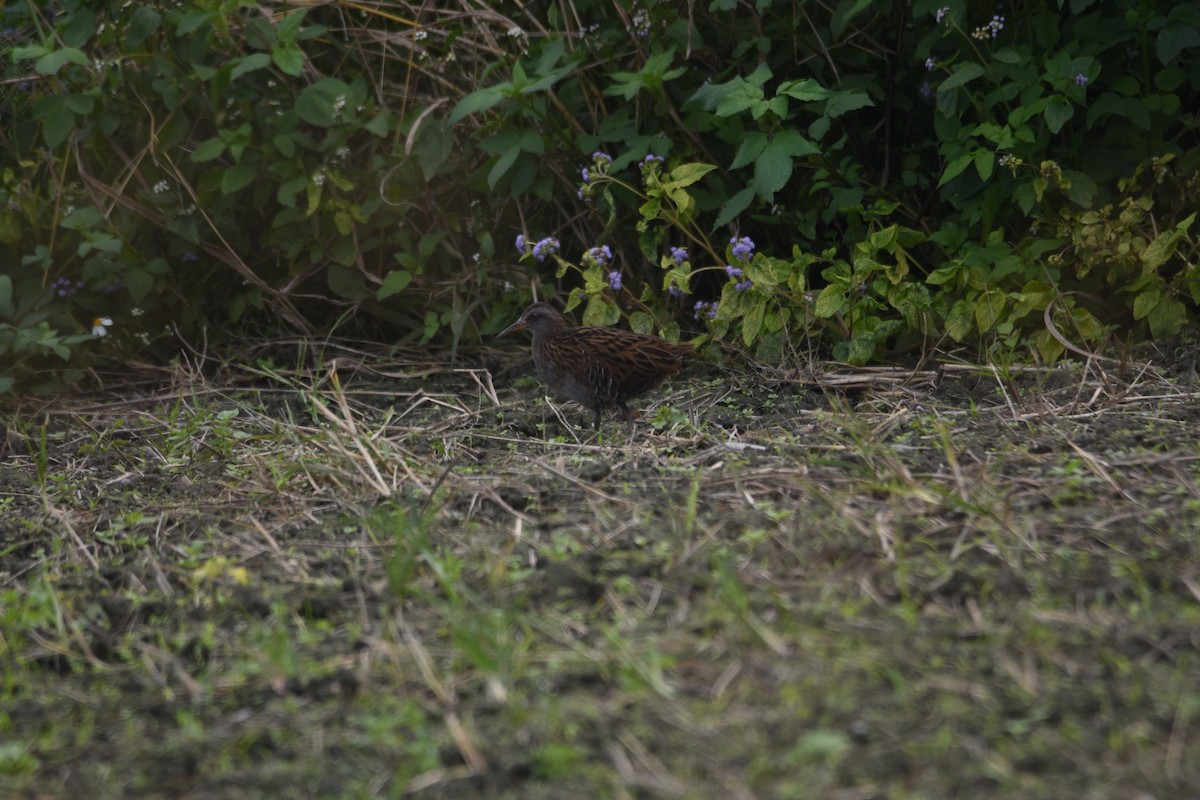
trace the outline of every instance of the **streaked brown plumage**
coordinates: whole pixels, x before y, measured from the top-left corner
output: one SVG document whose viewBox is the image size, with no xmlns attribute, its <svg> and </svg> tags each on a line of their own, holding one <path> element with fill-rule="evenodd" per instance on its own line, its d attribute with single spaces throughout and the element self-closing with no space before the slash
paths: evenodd
<svg viewBox="0 0 1200 800">
<path fill-rule="evenodd" d="M 595 412 L 594 425 L 599 428 L 602 412 L 609 408 L 618 408 L 632 425 L 632 414 L 626 402 L 654 388 L 664 378 L 681 370 L 683 357 L 694 349 L 692 345 L 672 343 L 657 337 L 614 328 L 588 327 L 569 327 L 561 314 L 546 303 L 538 302 L 528 307 L 519 319 L 498 335 L 502 337 L 516 330 L 527 329 L 531 332 L 533 360 L 540 380 L 558 397 L 571 400 Z"/>
</svg>

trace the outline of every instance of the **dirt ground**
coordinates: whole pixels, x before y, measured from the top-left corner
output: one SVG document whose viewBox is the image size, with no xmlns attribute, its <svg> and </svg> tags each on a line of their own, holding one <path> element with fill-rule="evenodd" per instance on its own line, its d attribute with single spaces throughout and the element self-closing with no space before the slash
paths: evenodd
<svg viewBox="0 0 1200 800">
<path fill-rule="evenodd" d="M 584 410 L 544 399 L 524 359 L 486 354 L 455 368 L 423 357 L 361 360 L 341 350 L 184 371 L 86 396 L 25 401 L 4 417 L 0 479 L 0 796 L 254 798 L 262 797 L 1137 798 L 1200 796 L 1200 398 L 1194 349 L 1174 344 L 1127 361 L 1024 370 L 951 363 L 857 370 L 734 371 L 701 359 L 644 401 L 634 437 L 612 417 L 596 435 Z"/>
</svg>

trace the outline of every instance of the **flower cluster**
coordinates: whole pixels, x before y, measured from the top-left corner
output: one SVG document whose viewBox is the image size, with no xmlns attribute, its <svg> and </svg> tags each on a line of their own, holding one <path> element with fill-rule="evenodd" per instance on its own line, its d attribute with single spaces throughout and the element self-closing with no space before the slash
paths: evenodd
<svg viewBox="0 0 1200 800">
<path fill-rule="evenodd" d="M 584 166 L 580 172 L 582 183 L 578 190 L 577 195 L 580 200 L 587 201 L 591 193 L 591 188 L 596 178 L 607 174 L 609 166 L 614 162 L 612 157 L 602 151 L 597 151 L 592 154 L 592 161 L 590 166 Z"/>
<path fill-rule="evenodd" d="M 591 265 L 603 267 L 611 263 L 613 257 L 611 249 L 608 245 L 591 248 L 584 253 L 582 260 L 585 265 Z"/>
<path fill-rule="evenodd" d="M 748 237 L 738 237 L 734 236 L 730 241 L 732 255 L 735 261 L 742 263 L 748 262 L 755 248 L 755 243 Z M 748 278 L 744 278 L 742 268 L 733 264 L 727 264 L 725 270 L 729 278 L 736 281 L 734 287 L 736 291 L 744 291 L 752 286 L 753 282 Z"/>
<path fill-rule="evenodd" d="M 694 318 L 698 320 L 705 319 L 714 319 L 717 314 L 718 303 L 710 302 L 698 301 L 693 308 L 694 314 Z"/>
<path fill-rule="evenodd" d="M 1079 86 L 1086 86 L 1089 82 L 1089 77 L 1081 73 L 1075 76 L 1075 83 Z"/>
<path fill-rule="evenodd" d="M 985 25 L 978 28 L 972 33 L 972 37 L 978 40 L 995 39 L 1000 31 L 1004 30 L 1005 17 L 998 15 L 994 15 L 992 19 Z"/>
<path fill-rule="evenodd" d="M 651 28 L 651 17 L 649 11 L 636 2 L 632 10 L 633 12 L 630 20 L 629 31 L 635 35 L 644 38 L 649 35 Z"/>
<path fill-rule="evenodd" d="M 734 258 L 743 261 L 748 260 L 753 252 L 755 245 L 753 241 L 748 237 L 733 237 L 730 241 Z"/>
<path fill-rule="evenodd" d="M 670 247 L 670 253 L 671 257 L 677 265 L 681 265 L 688 260 L 689 256 L 687 249 L 684 247 Z"/>
<path fill-rule="evenodd" d="M 540 262 L 560 251 L 561 247 L 559 240 L 554 237 L 546 237 L 531 245 L 525 234 L 520 234 L 516 237 L 515 246 L 518 252 L 523 256 L 531 254 Z"/>
<path fill-rule="evenodd" d="M 685 292 L 673 282 L 668 286 L 668 292 L 671 297 L 679 298 L 683 296 Z"/>
<path fill-rule="evenodd" d="M 620 290 L 622 285 L 621 280 L 621 273 L 618 271 L 613 271 L 608 273 L 607 277 L 609 285 L 614 291 Z"/>
<path fill-rule="evenodd" d="M 76 294 L 84 285 L 83 280 L 72 281 L 66 278 L 59 278 L 51 283 L 51 289 L 58 297 L 63 298 Z"/>
<path fill-rule="evenodd" d="M 939 9 L 936 13 L 935 18 L 937 23 L 940 24 L 945 16 L 949 13 L 950 9 L 948 6 Z"/>
</svg>

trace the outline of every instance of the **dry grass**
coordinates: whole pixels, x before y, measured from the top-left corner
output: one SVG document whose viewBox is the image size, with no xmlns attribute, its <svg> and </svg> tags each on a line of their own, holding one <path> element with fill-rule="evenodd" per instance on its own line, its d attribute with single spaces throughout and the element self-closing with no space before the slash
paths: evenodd
<svg viewBox="0 0 1200 800">
<path fill-rule="evenodd" d="M 0 783 L 6 793 L 211 797 L 339 796 L 998 797 L 1184 796 L 1200 790 L 1200 747 L 1192 730 L 1200 705 L 1197 453 L 1194 432 L 1200 405 L 1193 378 L 1151 364 L 1019 371 L 964 365 L 935 369 L 744 375 L 697 366 L 658 395 L 632 439 L 614 422 L 597 438 L 578 409 L 552 407 L 526 378 L 410 357 L 386 361 L 343 348 L 301 367 L 184 369 L 153 385 L 22 411 L 10 420 L 0 481 L 0 609 L 6 665 Z"/>
</svg>

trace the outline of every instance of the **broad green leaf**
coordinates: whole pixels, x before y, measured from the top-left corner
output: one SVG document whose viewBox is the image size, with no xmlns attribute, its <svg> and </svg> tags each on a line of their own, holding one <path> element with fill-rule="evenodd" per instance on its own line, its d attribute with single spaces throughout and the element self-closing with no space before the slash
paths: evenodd
<svg viewBox="0 0 1200 800">
<path fill-rule="evenodd" d="M 1186 319 L 1186 309 L 1183 304 L 1171 298 L 1163 298 L 1150 312 L 1147 318 L 1152 336 L 1157 339 L 1167 336 L 1172 336 L 1178 333 Z"/>
<path fill-rule="evenodd" d="M 980 64 L 973 62 L 962 62 L 954 67 L 951 75 L 938 86 L 938 92 L 944 92 L 962 86 L 984 74 L 984 69 Z"/>
<path fill-rule="evenodd" d="M 1043 113 L 1050 131 L 1057 134 L 1074 115 L 1074 106 L 1066 99 L 1062 97 L 1055 97 L 1050 99 Z"/>
<path fill-rule="evenodd" d="M 506 98 L 498 86 L 469 93 L 455 107 L 449 117 L 449 123 L 455 123 L 472 114 L 489 109 Z"/>
<path fill-rule="evenodd" d="M 403 270 L 396 270 L 390 272 L 384 279 L 380 287 L 376 293 L 376 299 L 381 301 L 401 292 L 411 283 L 413 276 L 410 272 Z"/>
<path fill-rule="evenodd" d="M 224 170 L 221 181 L 221 192 L 227 195 L 232 194 L 244 188 L 254 181 L 257 175 L 257 167 L 246 164 L 236 164 Z"/>
<path fill-rule="evenodd" d="M 953 160 L 948 164 L 941 177 L 938 183 L 939 188 L 963 172 L 969 166 L 973 163 L 974 159 L 972 154 L 966 153 Z"/>
<path fill-rule="evenodd" d="M 714 165 L 699 163 L 686 163 L 678 166 L 669 173 L 669 182 L 674 186 L 680 188 L 692 185 L 716 168 Z"/>
<path fill-rule="evenodd" d="M 70 63 L 86 66 L 91 63 L 87 57 L 81 50 L 70 47 L 66 47 L 48 53 L 40 58 L 35 64 L 35 71 L 43 75 L 56 75 L 63 65 Z"/>
<path fill-rule="evenodd" d="M 226 148 L 225 142 L 219 137 L 214 137 L 199 144 L 193 152 L 190 159 L 194 162 L 199 163 L 210 161 L 217 158 L 223 154 Z"/>
<path fill-rule="evenodd" d="M 236 60 L 236 66 L 231 70 L 230 79 L 235 80 L 242 75 L 254 71 L 267 67 L 271 63 L 271 58 L 265 53 L 260 52 L 251 54 Z"/>
<path fill-rule="evenodd" d="M 786 146 L 777 141 L 769 143 L 755 162 L 755 175 L 753 183 L 758 194 L 766 202 L 772 201 L 776 192 L 783 188 L 790 179 L 793 171 L 792 158 Z"/>
<path fill-rule="evenodd" d="M 296 77 L 302 74 L 305 61 L 303 51 L 294 45 L 273 48 L 271 59 L 283 73 Z"/>
<path fill-rule="evenodd" d="M 124 282 L 132 300 L 136 303 L 145 299 L 153 289 L 155 278 L 142 268 L 131 268 L 124 274 Z"/>
</svg>

